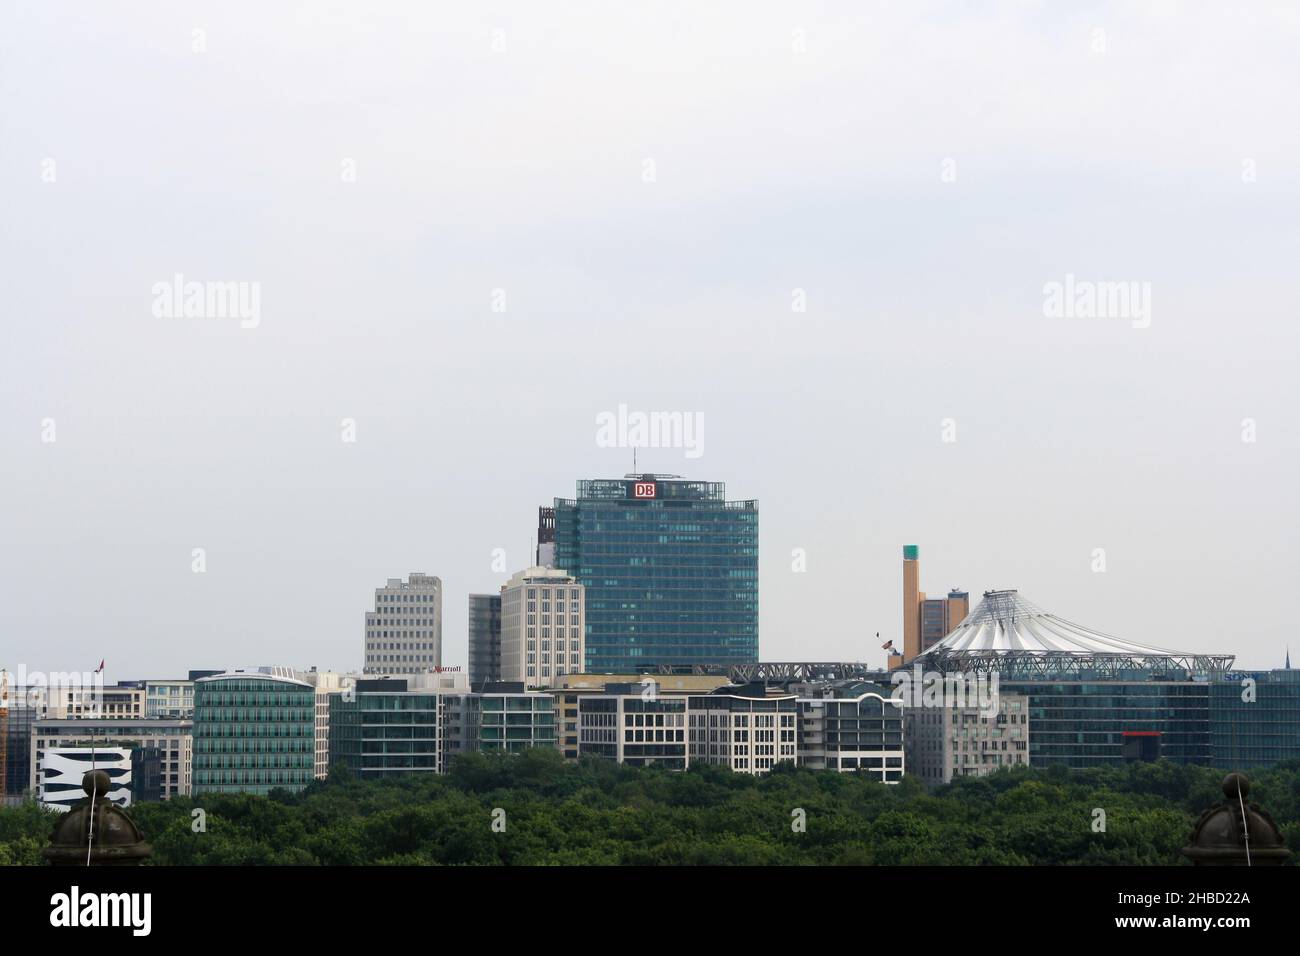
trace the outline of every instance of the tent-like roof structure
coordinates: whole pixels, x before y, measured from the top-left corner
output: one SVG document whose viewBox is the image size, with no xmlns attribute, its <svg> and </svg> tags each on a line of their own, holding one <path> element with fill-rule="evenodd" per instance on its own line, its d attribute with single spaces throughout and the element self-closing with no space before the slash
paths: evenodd
<svg viewBox="0 0 1300 956">
<path fill-rule="evenodd" d="M 971 667 L 975 669 L 1003 669 L 1011 665 L 1029 672 L 1146 670 L 1199 673 L 1223 671 L 1231 668 L 1234 656 L 1188 654 L 1122 639 L 1073 623 L 1041 609 L 1025 599 L 1015 590 L 986 591 L 981 602 L 950 634 L 919 657 L 921 661 L 948 669 Z"/>
</svg>

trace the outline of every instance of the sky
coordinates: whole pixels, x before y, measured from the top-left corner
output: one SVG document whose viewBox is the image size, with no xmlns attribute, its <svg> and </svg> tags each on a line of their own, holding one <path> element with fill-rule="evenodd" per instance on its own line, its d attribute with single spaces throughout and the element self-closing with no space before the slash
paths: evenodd
<svg viewBox="0 0 1300 956">
<path fill-rule="evenodd" d="M 760 500 L 760 653 L 763 660 L 885 660 L 879 643 L 901 637 L 901 547 L 918 544 L 924 591 L 1011 589 L 1064 618 L 1135 641 L 1191 652 L 1235 653 L 1242 667 L 1280 667 L 1295 626 L 1282 612 L 1298 573 L 1300 148 L 1297 4 L 259 3 L 9 3 L 0 16 L 0 666 L 53 673 L 105 667 L 108 681 L 269 664 L 356 670 L 375 586 L 420 570 L 444 581 L 444 665 L 466 664 L 467 594 L 491 592 L 530 561 L 537 506 L 574 494 L 576 480 L 630 472 L 632 449 L 597 441 L 599 417 L 619 409 L 681 412 L 704 425 L 700 448 L 640 448 L 639 469 L 727 483 L 729 497 Z M 238 283 L 245 302 L 167 303 L 176 275 L 185 283 Z M 1053 287 L 1072 290 L 1067 315 L 1049 305 Z"/>
</svg>

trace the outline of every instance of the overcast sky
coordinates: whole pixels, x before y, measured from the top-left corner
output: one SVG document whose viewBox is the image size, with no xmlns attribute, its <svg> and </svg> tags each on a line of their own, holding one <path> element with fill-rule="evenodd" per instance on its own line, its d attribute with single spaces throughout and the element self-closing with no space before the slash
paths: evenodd
<svg viewBox="0 0 1300 956">
<path fill-rule="evenodd" d="M 884 661 L 875 636 L 900 638 L 901 546 L 919 544 L 923 590 L 1014 588 L 1065 618 L 1142 643 L 1235 654 L 1246 667 L 1280 666 L 1293 632 L 1300 451 L 1300 123 L 1300 16 L 1295 5 L 1129 4 L 275 4 L 227 1 L 201 4 L 8 2 L 0 11 L 0 666 L 87 671 L 106 658 L 108 680 L 166 676 L 206 667 L 361 667 L 364 613 L 384 580 L 423 570 L 444 580 L 444 664 L 466 663 L 466 594 L 496 590 L 495 548 L 513 571 L 528 565 L 537 508 L 585 479 L 629 472 L 631 450 L 597 445 L 596 416 L 619 407 L 703 416 L 703 450 L 643 449 L 641 468 L 727 483 L 729 496 L 761 501 L 761 658 Z M 159 313 L 155 284 L 185 281 L 257 283 L 258 319 Z M 1068 277 L 1150 290 L 1147 315 L 1051 317 L 1043 289 Z"/>
</svg>

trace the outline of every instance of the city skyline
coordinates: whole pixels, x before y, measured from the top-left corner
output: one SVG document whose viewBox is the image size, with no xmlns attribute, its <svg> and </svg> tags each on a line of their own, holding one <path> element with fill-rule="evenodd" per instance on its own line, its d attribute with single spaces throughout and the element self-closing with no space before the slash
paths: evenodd
<svg viewBox="0 0 1300 956">
<path fill-rule="evenodd" d="M 1238 667 L 1279 667 L 1293 638 L 1269 604 L 1300 576 L 1292 540 L 1300 519 L 1295 253 L 1300 129 L 1285 121 L 1300 77 L 1293 10 L 1197 15 L 1168 4 L 934 14 L 929 6 L 794 13 L 782 5 L 505 11 L 429 10 L 382 3 L 321 14 L 233 5 L 194 10 L 27 8 L 0 13 L 6 337 L 0 356 L 0 649 L 10 670 L 89 671 L 103 658 L 108 681 L 265 664 L 359 670 L 361 614 L 382 582 L 418 569 L 443 580 L 443 665 L 467 666 L 468 594 L 492 593 L 531 560 L 537 505 L 571 493 L 575 479 L 632 472 L 634 454 L 601 430 L 623 410 L 696 416 L 691 445 L 637 448 L 636 470 L 726 481 L 730 497 L 761 502 L 759 659 L 883 661 L 884 640 L 901 644 L 899 547 L 919 544 L 929 594 L 1016 588 L 1071 619 L 1153 646 L 1236 655 Z M 186 283 L 203 292 L 190 314 Z"/>
</svg>

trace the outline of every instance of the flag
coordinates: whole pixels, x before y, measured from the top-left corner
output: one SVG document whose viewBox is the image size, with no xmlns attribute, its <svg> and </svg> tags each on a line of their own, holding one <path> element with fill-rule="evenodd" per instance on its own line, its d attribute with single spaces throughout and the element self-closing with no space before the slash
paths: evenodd
<svg viewBox="0 0 1300 956">
<path fill-rule="evenodd" d="M 104 670 L 105 662 L 102 658 L 98 667 L 93 673 L 100 673 Z"/>
</svg>

